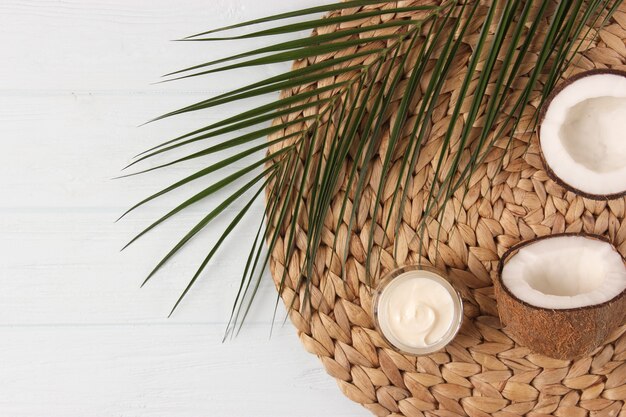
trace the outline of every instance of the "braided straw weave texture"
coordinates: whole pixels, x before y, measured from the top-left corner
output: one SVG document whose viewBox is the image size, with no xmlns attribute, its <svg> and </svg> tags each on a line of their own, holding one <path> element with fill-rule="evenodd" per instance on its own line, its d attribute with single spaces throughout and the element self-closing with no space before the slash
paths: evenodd
<svg viewBox="0 0 626 417">
<path fill-rule="evenodd" d="M 626 198 L 609 201 L 592 201 L 569 192 L 551 180 L 543 169 L 536 133 L 516 134 L 509 148 L 496 145 L 471 179 L 468 192 L 461 204 L 462 193 L 453 197 L 439 223 L 432 220 L 423 237 L 422 257 L 416 231 L 435 169 L 433 158 L 438 152 L 471 52 L 470 44 L 478 35 L 486 10 L 479 8 L 475 26 L 457 55 L 458 64 L 444 88 L 433 116 L 431 134 L 422 152 L 411 182 L 399 234 L 383 239 L 382 219 L 389 193 L 383 193 L 383 201 L 374 201 L 382 164 L 380 156 L 373 159 L 369 184 L 363 196 L 352 236 L 346 236 L 347 224 L 341 225 L 338 248 L 349 239 L 349 251 L 344 277 L 337 256 L 330 262 L 337 211 L 334 207 L 341 204 L 346 187 L 338 188 L 315 264 L 310 309 L 302 303 L 303 289 L 296 287 L 306 248 L 306 223 L 301 220 L 297 234 L 297 250 L 286 260 L 286 239 L 280 239 L 271 255 L 270 268 L 277 286 L 287 268 L 287 278 L 281 295 L 287 306 L 293 306 L 289 315 L 306 350 L 320 358 L 327 372 L 337 380 L 340 389 L 350 399 L 361 404 L 377 416 L 466 416 L 479 417 L 546 416 L 626 416 L 626 325 L 622 327 L 591 355 L 574 361 L 557 360 L 536 354 L 514 342 L 500 325 L 491 281 L 499 258 L 508 248 L 522 240 L 560 232 L 587 232 L 608 236 L 622 254 L 626 256 Z M 428 263 L 448 270 L 454 284 L 464 296 L 465 318 L 458 337 L 442 351 L 423 357 L 405 356 L 390 348 L 374 328 L 371 312 L 372 288 L 380 276 L 398 265 Z M 612 19 L 593 42 L 588 42 L 565 76 L 595 68 L 626 69 L 626 5 L 622 4 Z M 374 248 L 373 282 L 366 279 L 365 251 L 369 229 L 378 228 Z M 325 26 L 319 33 L 381 22 L 365 19 L 343 25 Z M 326 55 L 295 62 L 296 69 L 333 56 Z M 384 180 L 391 190 L 398 179 L 397 170 L 392 168 Z M 386 3 L 371 7 L 395 7 L 419 2 Z M 380 153 L 384 154 L 389 131 L 381 138 Z M 527 75 L 534 65 L 531 55 L 522 73 Z M 383 205 L 376 219 L 372 219 L 374 204 Z M 312 89 L 334 81 L 326 80 L 303 88 Z M 295 113 L 284 118 L 293 120 L 304 115 Z M 434 238 L 440 225 L 438 251 Z M 305 190 L 302 197 L 306 208 L 308 194 Z M 349 9 L 341 13 L 355 13 L 361 9 Z M 395 157 L 398 162 L 403 153 L 399 150 Z M 497 169 L 504 154 L 503 169 Z M 298 91 L 284 91 L 284 97 Z M 314 149 L 322 155 L 328 149 Z M 388 15 L 385 19 L 407 17 Z"/>
</svg>

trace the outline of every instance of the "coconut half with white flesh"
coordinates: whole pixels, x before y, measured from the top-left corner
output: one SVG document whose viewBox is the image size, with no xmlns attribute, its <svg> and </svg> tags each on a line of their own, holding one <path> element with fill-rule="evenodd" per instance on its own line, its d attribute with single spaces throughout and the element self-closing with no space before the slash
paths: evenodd
<svg viewBox="0 0 626 417">
<path fill-rule="evenodd" d="M 580 234 L 559 234 L 534 239 L 515 246 L 505 253 L 500 262 L 495 288 L 499 314 L 502 322 L 516 341 L 534 351 L 554 358 L 572 359 L 589 353 L 605 342 L 610 333 L 626 322 L 626 264 L 624 259 L 611 243 L 599 236 Z"/>
<path fill-rule="evenodd" d="M 549 175 L 558 183 L 571 191 L 589 198 L 596 199 L 616 198 L 626 195 L 626 72 L 611 70 L 594 70 L 579 74 L 569 79 L 556 89 L 548 99 L 542 110 L 540 117 L 539 139 L 544 164 Z"/>
</svg>

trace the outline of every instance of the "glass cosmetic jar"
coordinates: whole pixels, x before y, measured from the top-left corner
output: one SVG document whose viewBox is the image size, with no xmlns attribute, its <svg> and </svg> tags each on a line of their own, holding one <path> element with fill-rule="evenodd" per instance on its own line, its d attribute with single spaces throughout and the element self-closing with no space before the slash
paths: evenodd
<svg viewBox="0 0 626 417">
<path fill-rule="evenodd" d="M 417 265 L 409 265 L 391 271 L 384 276 L 377 287 L 373 299 L 373 315 L 376 328 L 386 341 L 397 350 L 403 353 L 413 355 L 425 355 L 438 351 L 448 344 L 456 335 L 461 325 L 463 317 L 463 305 L 461 296 L 450 283 L 445 274 L 435 268 Z"/>
</svg>

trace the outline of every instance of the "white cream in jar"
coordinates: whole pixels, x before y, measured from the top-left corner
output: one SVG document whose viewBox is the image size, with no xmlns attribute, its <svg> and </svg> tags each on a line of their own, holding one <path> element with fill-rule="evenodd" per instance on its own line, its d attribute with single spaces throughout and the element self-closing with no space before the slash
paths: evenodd
<svg viewBox="0 0 626 417">
<path fill-rule="evenodd" d="M 433 270 L 416 267 L 405 267 L 391 272 L 388 277 L 384 279 L 379 288 L 375 302 L 375 316 L 379 330 L 388 341 L 398 349 L 411 354 L 424 354 L 436 351 L 443 347 L 454 337 L 460 326 L 462 318 L 462 305 L 461 298 L 447 280 Z"/>
</svg>

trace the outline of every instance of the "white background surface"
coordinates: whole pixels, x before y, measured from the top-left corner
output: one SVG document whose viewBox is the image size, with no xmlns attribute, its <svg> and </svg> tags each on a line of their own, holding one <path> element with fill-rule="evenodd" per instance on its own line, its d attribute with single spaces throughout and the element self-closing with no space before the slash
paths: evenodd
<svg viewBox="0 0 626 417">
<path fill-rule="evenodd" d="M 269 333 L 275 294 L 268 277 L 251 320 L 238 338 L 222 345 L 221 341 L 242 268 L 242 248 L 251 241 L 253 218 L 245 224 L 213 263 L 172 319 L 164 318 L 225 220 L 201 236 L 143 289 L 138 286 L 155 263 L 214 200 L 198 206 L 151 234 L 123 253 L 118 251 L 131 236 L 196 188 L 187 189 L 158 201 L 117 224 L 113 221 L 133 203 L 208 162 L 209 158 L 140 178 L 111 180 L 134 154 L 169 138 L 206 124 L 234 110 L 227 108 L 136 127 L 150 118 L 259 77 L 280 73 L 287 66 L 276 66 L 167 84 L 152 85 L 161 74 L 253 46 L 252 42 L 224 45 L 168 42 L 210 28 L 271 13 L 318 4 L 323 0 L 100 0 L 0 0 L 0 416 L 57 417 L 88 416 L 353 416 L 369 414 L 343 397 L 317 360 L 302 349 L 291 325 L 278 326 L 270 340 Z M 256 206 L 253 217 L 260 217 L 260 206 Z"/>
</svg>

